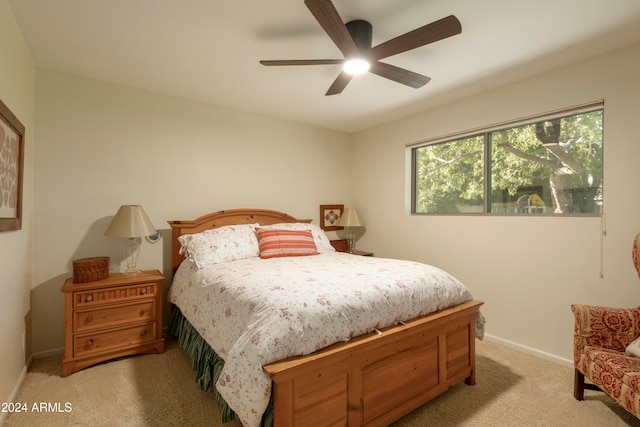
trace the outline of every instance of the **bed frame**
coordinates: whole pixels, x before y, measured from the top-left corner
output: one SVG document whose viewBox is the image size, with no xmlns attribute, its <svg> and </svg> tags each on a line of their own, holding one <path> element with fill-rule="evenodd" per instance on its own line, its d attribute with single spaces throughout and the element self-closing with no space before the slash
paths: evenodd
<svg viewBox="0 0 640 427">
<path fill-rule="evenodd" d="M 274 426 L 279 427 L 318 425 L 345 426 L 386 426 L 422 405 L 461 381 L 471 385 L 475 384 L 475 319 L 482 302 L 475 300 L 463 304 L 372 333 L 354 338 L 347 342 L 336 344 L 308 355 L 290 358 L 263 366 L 273 380 Z M 311 222 L 311 220 L 300 220 L 281 212 L 259 209 L 237 209 L 211 213 L 192 221 L 168 221 L 172 228 L 172 266 L 174 274 L 184 257 L 179 253 L 180 245 L 177 240 L 179 236 L 231 224 L 258 223 L 264 225 L 285 222 Z"/>
</svg>

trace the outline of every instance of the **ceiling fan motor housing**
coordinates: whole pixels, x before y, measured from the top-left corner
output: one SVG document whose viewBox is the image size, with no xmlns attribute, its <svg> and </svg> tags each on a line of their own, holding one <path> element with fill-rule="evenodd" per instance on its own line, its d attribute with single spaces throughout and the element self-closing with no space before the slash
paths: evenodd
<svg viewBox="0 0 640 427">
<path fill-rule="evenodd" d="M 372 47 L 372 25 L 368 21 L 362 20 L 354 20 L 348 22 L 345 24 L 359 52 L 364 52 Z"/>
</svg>

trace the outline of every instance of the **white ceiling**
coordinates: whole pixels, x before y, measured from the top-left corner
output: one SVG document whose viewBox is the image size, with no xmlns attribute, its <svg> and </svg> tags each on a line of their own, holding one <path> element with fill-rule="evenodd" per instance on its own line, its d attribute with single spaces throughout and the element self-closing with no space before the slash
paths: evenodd
<svg viewBox="0 0 640 427">
<path fill-rule="evenodd" d="M 7 0 L 38 67 L 121 84 L 210 104 L 348 132 L 354 132 L 575 61 L 640 42 L 640 0 L 333 0 L 342 20 L 365 19 L 373 24 L 373 45 L 452 14 L 462 22 L 462 34 L 388 58 L 386 62 L 432 77 L 431 82 L 419 89 L 410 88 L 372 74 L 355 77 L 342 94 L 327 97 L 323 95 L 341 70 L 339 65 L 292 67 L 264 67 L 257 62 L 262 59 L 311 59 L 342 58 L 341 54 L 300 0 Z"/>
</svg>

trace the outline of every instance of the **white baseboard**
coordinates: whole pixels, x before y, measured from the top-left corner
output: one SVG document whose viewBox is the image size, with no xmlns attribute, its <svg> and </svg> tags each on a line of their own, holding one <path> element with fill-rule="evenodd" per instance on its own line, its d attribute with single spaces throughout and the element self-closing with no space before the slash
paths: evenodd
<svg viewBox="0 0 640 427">
<path fill-rule="evenodd" d="M 564 366 L 572 368 L 574 367 L 573 360 L 571 360 L 564 358 L 548 353 L 517 343 L 494 336 L 489 334 L 485 334 L 485 339 L 492 342 L 511 348 L 515 350 L 535 356 Z"/>
<path fill-rule="evenodd" d="M 11 393 L 7 402 L 15 402 L 18 394 L 21 389 L 24 382 L 26 378 L 27 372 L 27 366 L 25 365 L 22 370 L 18 380 Z M 0 426 L 4 424 L 5 419 L 9 412 L 0 411 Z"/>
</svg>

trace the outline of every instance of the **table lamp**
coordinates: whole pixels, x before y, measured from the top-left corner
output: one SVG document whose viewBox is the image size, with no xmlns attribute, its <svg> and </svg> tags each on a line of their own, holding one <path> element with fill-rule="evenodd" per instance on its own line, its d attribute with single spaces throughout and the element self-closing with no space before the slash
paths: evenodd
<svg viewBox="0 0 640 427">
<path fill-rule="evenodd" d="M 122 205 L 107 228 L 104 234 L 109 237 L 124 238 L 128 239 L 124 249 L 127 262 L 127 268 L 124 274 L 132 275 L 138 273 L 137 264 L 139 244 L 135 238 L 149 236 L 157 234 L 157 232 L 141 205 Z"/>
<path fill-rule="evenodd" d="M 353 230 L 354 227 L 364 227 L 365 225 L 359 216 L 357 210 L 354 208 L 346 208 L 344 212 L 335 225 L 345 227 L 347 228 L 347 237 L 349 249 L 349 253 L 356 253 L 355 244 L 355 233 Z"/>
</svg>

